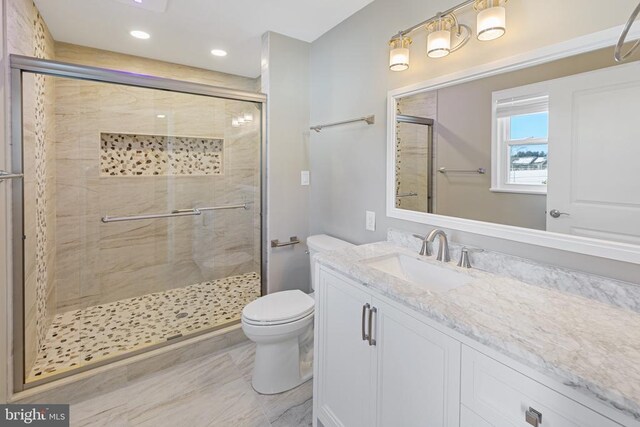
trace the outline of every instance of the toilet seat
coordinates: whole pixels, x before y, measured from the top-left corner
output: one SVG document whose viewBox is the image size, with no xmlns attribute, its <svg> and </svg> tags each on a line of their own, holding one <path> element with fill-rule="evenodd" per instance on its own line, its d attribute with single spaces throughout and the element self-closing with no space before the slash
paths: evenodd
<svg viewBox="0 0 640 427">
<path fill-rule="evenodd" d="M 285 324 L 294 322 L 313 314 L 315 302 L 313 298 L 299 290 L 292 290 L 273 293 L 259 298 L 245 306 L 242 312 L 242 320 L 246 323 L 257 326 L 272 326 Z"/>
</svg>

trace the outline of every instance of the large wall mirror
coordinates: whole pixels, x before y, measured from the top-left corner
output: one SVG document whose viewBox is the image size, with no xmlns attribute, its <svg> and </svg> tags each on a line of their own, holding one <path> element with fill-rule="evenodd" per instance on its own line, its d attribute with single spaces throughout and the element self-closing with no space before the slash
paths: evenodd
<svg viewBox="0 0 640 427">
<path fill-rule="evenodd" d="M 387 212 L 389 216 L 533 243 L 543 244 L 595 255 L 610 255 L 605 251 L 614 247 L 615 258 L 627 261 L 640 262 L 640 104 L 640 62 L 616 63 L 613 58 L 613 48 L 609 47 L 564 57 L 544 63 L 487 75 L 454 83 L 438 82 L 391 92 L 389 99 L 389 119 Z"/>
</svg>

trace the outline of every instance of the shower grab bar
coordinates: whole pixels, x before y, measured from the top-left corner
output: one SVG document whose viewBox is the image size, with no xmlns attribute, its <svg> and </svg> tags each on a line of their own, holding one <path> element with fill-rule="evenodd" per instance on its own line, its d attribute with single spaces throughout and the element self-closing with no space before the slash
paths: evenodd
<svg viewBox="0 0 640 427">
<path fill-rule="evenodd" d="M 23 174 L 17 173 L 15 174 L 0 170 L 0 182 L 1 182 L 5 180 L 12 179 L 23 178 Z"/>
<path fill-rule="evenodd" d="M 480 168 L 471 170 L 457 169 L 449 169 L 445 167 L 441 167 L 437 171 L 443 174 L 450 173 L 464 173 L 481 174 L 481 175 L 486 173 L 486 169 L 484 168 Z"/>
<path fill-rule="evenodd" d="M 297 236 L 291 236 L 289 241 L 287 242 L 281 242 L 277 239 L 273 240 L 271 240 L 271 247 L 274 248 L 289 246 L 295 245 L 301 243 Z"/>
<path fill-rule="evenodd" d="M 245 210 L 249 209 L 246 202 L 245 204 L 237 205 L 231 205 L 212 207 L 208 207 L 198 208 L 196 209 L 202 212 L 207 211 L 223 210 L 236 209 L 245 209 Z"/>
<path fill-rule="evenodd" d="M 396 199 L 397 198 L 411 197 L 418 196 L 418 193 L 414 192 L 409 192 L 407 193 L 399 193 L 396 195 Z"/>
<path fill-rule="evenodd" d="M 128 216 L 111 217 L 106 215 L 100 220 L 104 223 L 119 222 L 163 218 L 187 216 L 196 216 L 201 215 L 203 211 L 225 210 L 230 209 L 248 209 L 247 203 L 239 205 L 232 205 L 212 207 L 181 209 L 174 210 L 169 213 Z"/>
<path fill-rule="evenodd" d="M 366 124 L 371 125 L 375 123 L 375 115 L 371 115 L 367 116 L 354 119 L 331 123 L 319 125 L 311 126 L 310 129 L 315 131 L 319 133 L 323 128 L 336 126 L 364 121 Z"/>
</svg>

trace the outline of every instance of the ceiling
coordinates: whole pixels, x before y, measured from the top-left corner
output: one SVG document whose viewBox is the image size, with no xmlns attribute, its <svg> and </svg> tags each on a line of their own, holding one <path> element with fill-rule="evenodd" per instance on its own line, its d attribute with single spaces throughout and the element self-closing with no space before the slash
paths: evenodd
<svg viewBox="0 0 640 427">
<path fill-rule="evenodd" d="M 254 78 L 260 75 L 261 35 L 269 30 L 304 41 L 311 42 L 374 0 L 143 0 L 140 4 L 133 0 L 34 0 L 55 40 L 240 75 Z M 142 30 L 152 35 L 148 40 L 135 39 L 128 34 L 132 30 Z M 224 49 L 229 53 L 226 57 L 215 57 L 209 52 L 215 48 Z"/>
</svg>

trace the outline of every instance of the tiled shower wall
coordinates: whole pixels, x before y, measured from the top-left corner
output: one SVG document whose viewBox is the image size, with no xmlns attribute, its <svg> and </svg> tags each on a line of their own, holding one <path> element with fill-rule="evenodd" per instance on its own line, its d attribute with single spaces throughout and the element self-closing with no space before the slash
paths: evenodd
<svg viewBox="0 0 640 427">
<path fill-rule="evenodd" d="M 59 312 L 111 302 L 239 274 L 260 271 L 260 168 L 260 114 L 256 106 L 248 103 L 99 83 L 60 79 L 56 83 L 56 147 L 58 171 L 57 190 L 57 306 Z M 255 80 L 199 70 L 65 44 L 56 44 L 58 60 L 235 87 L 254 91 Z M 172 210 L 246 203 L 251 209 L 205 212 L 200 216 L 103 224 L 100 217 L 172 212 Z M 125 153 L 129 143 L 136 153 L 108 158 L 101 145 L 107 134 L 121 136 Z M 170 154 L 180 160 L 177 167 L 161 167 L 162 159 L 171 162 L 165 150 L 158 159 L 163 137 L 172 142 Z M 257 120 L 237 128 L 231 126 L 232 117 L 250 111 Z M 100 168 L 115 161 L 124 166 L 114 176 Z M 218 155 L 203 163 L 203 150 Z M 139 168 L 142 163 L 152 166 L 150 174 Z M 188 141 L 198 141 L 194 152 Z M 206 162 L 212 173 L 199 173 L 207 169 Z"/>
<path fill-rule="evenodd" d="M 56 172 L 54 138 L 55 129 L 53 108 L 54 94 L 54 80 L 49 77 L 28 74 L 24 76 L 23 94 L 24 171 L 25 199 L 25 237 L 25 362 L 28 369 L 32 365 L 39 347 L 55 314 L 56 302 L 55 279 L 55 246 L 55 178 Z M 50 59 L 54 58 L 54 43 L 46 25 L 31 0 L 16 0 L 7 3 L 8 49 L 9 53 Z"/>
<path fill-rule="evenodd" d="M 433 174 L 429 175 L 427 168 L 428 150 L 428 127 L 419 125 L 402 123 L 397 126 L 396 139 L 396 194 L 417 193 L 417 196 L 404 197 L 396 199 L 396 206 L 403 209 L 423 212 L 427 212 L 427 184 L 429 179 L 433 179 Z M 408 115 L 437 119 L 437 93 L 434 91 L 421 93 L 400 99 L 397 106 L 398 113 Z"/>
</svg>

